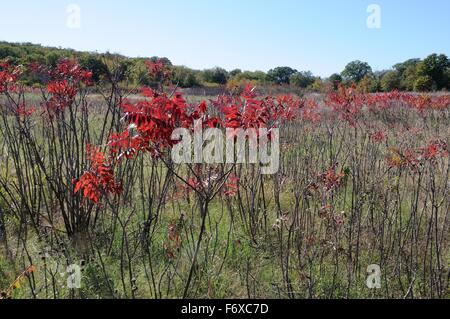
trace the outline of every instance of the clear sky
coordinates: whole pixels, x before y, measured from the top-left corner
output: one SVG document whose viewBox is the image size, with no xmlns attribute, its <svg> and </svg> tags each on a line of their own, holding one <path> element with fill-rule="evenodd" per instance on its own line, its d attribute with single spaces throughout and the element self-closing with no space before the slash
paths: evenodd
<svg viewBox="0 0 450 319">
<path fill-rule="evenodd" d="M 422 58 L 434 52 L 450 55 L 450 0 L 444 0 L 222 0 L 130 0 L 124 1 L 102 0 L 46 0 L 42 1 L 24 0 L 2 0 L 0 12 L 0 40 L 15 42 L 26 42 L 100 52 L 110 51 L 130 56 L 167 56 L 173 63 L 199 69 L 221 66 L 229 70 L 236 68 L 265 71 L 276 66 L 286 65 L 301 70 L 309 70 L 318 75 L 325 76 L 342 71 L 347 62 L 358 59 L 368 62 L 376 70 L 390 68 L 393 64 L 415 57 Z M 370 4 L 378 4 L 381 9 L 381 29 L 367 28 L 367 9 Z M 80 7 L 80 28 L 67 28 L 68 14 L 65 9 L 72 3 Z"/>
</svg>

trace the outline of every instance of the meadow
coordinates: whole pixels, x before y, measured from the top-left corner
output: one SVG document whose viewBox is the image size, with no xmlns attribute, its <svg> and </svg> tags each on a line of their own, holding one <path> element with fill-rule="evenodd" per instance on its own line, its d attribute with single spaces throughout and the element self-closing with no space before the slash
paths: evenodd
<svg viewBox="0 0 450 319">
<path fill-rule="evenodd" d="M 32 89 L 20 83 L 22 68 L 1 64 L 0 74 L 0 299 L 107 298 L 404 298 L 449 298 L 450 263 L 450 168 L 449 155 L 450 121 L 450 95 L 445 93 L 364 93 L 352 85 L 332 87 L 327 93 L 308 96 L 270 94 L 249 83 L 232 92 L 208 97 L 183 95 L 182 91 L 168 83 L 165 65 L 148 61 L 148 71 L 159 85 L 142 89 L 118 83 L 111 71 L 108 85 L 100 88 L 92 83 L 92 74 L 70 60 L 62 60 L 53 68 L 33 66 L 33 71 L 46 85 Z M 200 120 L 206 127 L 280 129 L 280 170 L 274 175 L 261 174 L 261 164 L 174 164 L 169 151 L 178 142 L 171 139 L 172 130 L 181 127 L 190 129 L 194 120 Z M 370 265 L 379 265 L 379 288 L 368 287 Z"/>
</svg>

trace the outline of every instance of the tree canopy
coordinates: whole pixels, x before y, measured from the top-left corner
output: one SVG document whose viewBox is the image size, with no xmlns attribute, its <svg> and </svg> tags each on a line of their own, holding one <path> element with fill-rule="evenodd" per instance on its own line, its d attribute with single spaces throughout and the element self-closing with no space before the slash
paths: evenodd
<svg viewBox="0 0 450 319">
<path fill-rule="evenodd" d="M 351 62 L 347 65 L 342 73 L 341 72 L 342 77 L 348 81 L 352 81 L 358 83 L 366 77 L 372 73 L 372 69 L 368 63 L 357 60 Z"/>
<path fill-rule="evenodd" d="M 290 84 L 290 77 L 298 71 L 289 67 L 285 66 L 283 67 L 277 67 L 273 69 L 270 70 L 267 74 L 268 80 L 275 83 L 280 85 L 283 84 Z"/>
<path fill-rule="evenodd" d="M 170 71 L 172 84 L 185 88 L 204 86 L 224 86 L 229 83 L 231 87 L 244 85 L 251 81 L 258 85 L 278 85 L 289 86 L 295 89 L 301 89 L 317 91 L 323 84 L 336 89 L 339 83 L 347 85 L 355 83 L 364 91 L 390 91 L 394 90 L 411 91 L 423 91 L 450 90 L 450 59 L 444 54 L 432 54 L 422 60 L 415 58 L 396 64 L 389 70 L 374 72 L 368 63 L 358 60 L 350 62 L 340 74 L 334 73 L 327 79 L 322 80 L 309 71 L 299 71 L 288 66 L 281 66 L 274 68 L 267 72 L 236 69 L 229 72 L 221 67 L 202 70 L 196 70 L 183 66 L 175 66 L 167 57 L 131 58 L 112 53 L 84 52 L 68 49 L 49 47 L 28 43 L 16 43 L 0 42 L 0 61 L 6 60 L 13 65 L 28 65 L 32 63 L 37 63 L 53 67 L 62 58 L 76 58 L 82 66 L 92 72 L 94 82 L 101 84 L 102 78 L 113 75 L 108 72 L 112 65 L 116 66 L 114 75 L 133 82 L 137 85 L 145 85 L 152 86 L 155 82 L 148 77 L 148 72 L 145 61 L 150 60 L 154 62 L 160 60 Z M 30 75 L 24 77 L 24 82 L 28 85 L 40 84 L 38 79 Z"/>
</svg>

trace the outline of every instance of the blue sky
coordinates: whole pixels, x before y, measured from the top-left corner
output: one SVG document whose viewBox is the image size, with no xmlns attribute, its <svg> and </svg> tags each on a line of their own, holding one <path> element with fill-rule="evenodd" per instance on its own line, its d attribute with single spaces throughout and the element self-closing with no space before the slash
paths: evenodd
<svg viewBox="0 0 450 319">
<path fill-rule="evenodd" d="M 446 0 L 281 0 L 139 0 L 117 1 L 106 0 L 38 1 L 15 0 L 2 2 L 0 17 L 0 40 L 15 42 L 28 42 L 100 52 L 110 51 L 132 56 L 167 56 L 174 63 L 199 69 L 221 66 L 229 70 L 236 68 L 265 71 L 276 66 L 287 65 L 300 70 L 310 70 L 317 75 L 326 76 L 342 70 L 348 62 L 358 59 L 368 62 L 376 70 L 390 68 L 393 64 L 415 57 L 422 58 L 433 52 L 450 55 L 450 1 Z M 81 7 L 81 27 L 77 29 L 68 29 L 66 7 L 73 3 Z M 370 4 L 378 4 L 381 9 L 381 29 L 368 29 L 366 22 L 368 17 L 367 8 Z"/>
</svg>

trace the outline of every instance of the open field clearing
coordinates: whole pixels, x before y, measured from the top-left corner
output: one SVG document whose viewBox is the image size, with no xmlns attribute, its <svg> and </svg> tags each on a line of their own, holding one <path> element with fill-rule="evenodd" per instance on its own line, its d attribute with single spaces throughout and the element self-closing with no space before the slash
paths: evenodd
<svg viewBox="0 0 450 319">
<path fill-rule="evenodd" d="M 34 91 L 22 85 L 20 68 L 2 64 L 0 78 L 0 298 L 425 298 L 449 298 L 450 226 L 450 94 L 439 94 L 394 92 L 372 94 L 341 85 L 324 93 L 311 95 L 267 94 L 251 83 L 231 92 L 213 97 L 185 96 L 166 81 L 163 64 L 149 62 L 149 72 L 159 79 L 159 85 L 131 92 L 112 78 L 108 86 L 98 87 L 92 83 L 92 74 L 71 60 L 60 60 L 55 67 L 36 67 L 35 71 L 46 83 Z M 215 147 L 212 152 L 216 162 L 189 161 L 177 164 L 171 151 L 187 140 L 173 137 L 174 130 L 195 131 L 194 122 L 219 132 L 240 128 L 257 131 L 256 140 L 267 139 L 272 162 L 252 161 L 252 135 L 244 136 L 244 146 L 249 148 L 245 163 L 225 162 Z M 215 140 L 202 137 L 203 157 L 210 149 Z M 268 174 L 264 172 L 272 163 L 276 169 Z M 238 155 L 238 147 L 230 149 L 233 155 Z M 195 151 L 190 149 L 187 157 L 195 156 Z"/>
</svg>

